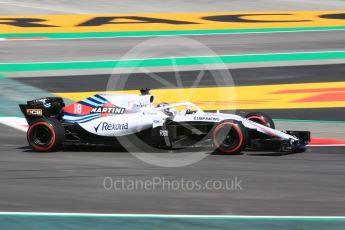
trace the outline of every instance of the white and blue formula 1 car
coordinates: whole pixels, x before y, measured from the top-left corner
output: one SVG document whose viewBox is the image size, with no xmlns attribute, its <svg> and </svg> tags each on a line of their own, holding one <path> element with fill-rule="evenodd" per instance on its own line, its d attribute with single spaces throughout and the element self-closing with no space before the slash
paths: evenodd
<svg viewBox="0 0 345 230">
<path fill-rule="evenodd" d="M 310 131 L 276 131 L 273 121 L 268 115 L 258 112 L 250 113 L 245 116 L 223 113 L 211 113 L 205 112 L 191 102 L 183 102 L 171 104 L 163 103 L 153 106 L 154 96 L 150 95 L 149 89 L 142 89 L 140 94 L 98 94 L 72 104 L 65 106 L 62 98 L 56 97 L 50 97 L 29 101 L 25 104 L 19 105 L 27 120 L 29 127 L 27 134 L 27 140 L 33 150 L 43 152 L 55 151 L 69 145 L 87 145 L 116 146 L 121 144 L 120 137 L 127 137 L 131 139 L 139 139 L 144 143 L 159 149 L 182 149 L 188 147 L 201 146 L 212 147 L 216 152 L 224 154 L 237 154 L 244 150 L 265 151 L 300 152 L 305 151 L 306 147 L 310 140 Z"/>
</svg>

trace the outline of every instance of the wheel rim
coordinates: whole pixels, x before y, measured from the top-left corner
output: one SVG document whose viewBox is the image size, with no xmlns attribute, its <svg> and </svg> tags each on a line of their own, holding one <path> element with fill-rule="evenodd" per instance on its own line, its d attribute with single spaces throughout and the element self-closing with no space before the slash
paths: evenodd
<svg viewBox="0 0 345 230">
<path fill-rule="evenodd" d="M 238 133 L 232 128 L 231 127 L 228 131 L 227 129 L 229 129 L 225 127 L 219 131 L 218 132 L 217 139 L 220 140 L 221 140 L 220 146 L 224 147 L 226 149 L 232 149 L 236 147 L 238 145 L 239 139 Z"/>
<path fill-rule="evenodd" d="M 52 134 L 50 130 L 47 126 L 41 125 L 39 126 L 34 127 L 32 138 L 32 142 L 36 145 L 45 147 L 50 145 L 52 138 Z"/>
<path fill-rule="evenodd" d="M 243 137 L 242 132 L 238 126 L 231 123 L 225 123 L 221 124 L 215 129 L 213 138 L 215 147 L 226 153 L 231 153 L 235 152 L 241 148 L 243 141 Z"/>
<path fill-rule="evenodd" d="M 44 122 L 39 122 L 34 124 L 29 128 L 27 136 L 28 138 L 29 143 L 33 149 L 44 152 L 49 151 L 53 148 L 55 143 L 56 137 L 54 129 L 48 124 Z"/>
</svg>

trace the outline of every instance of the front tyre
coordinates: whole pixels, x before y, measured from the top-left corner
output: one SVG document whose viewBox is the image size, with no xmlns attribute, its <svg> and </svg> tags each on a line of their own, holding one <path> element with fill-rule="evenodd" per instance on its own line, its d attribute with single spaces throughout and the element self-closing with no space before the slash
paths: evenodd
<svg viewBox="0 0 345 230">
<path fill-rule="evenodd" d="M 65 138 L 65 132 L 64 128 L 61 123 L 57 120 L 53 118 L 43 118 L 37 120 L 31 124 L 27 132 L 27 139 L 29 144 L 33 150 L 40 152 L 50 152 L 58 150 L 61 146 Z"/>
<path fill-rule="evenodd" d="M 234 120 L 225 120 L 216 125 L 213 130 L 213 144 L 216 149 L 216 152 L 223 154 L 239 154 L 246 146 L 248 138 L 248 134 L 246 129 L 241 122 L 238 122 Z"/>
</svg>

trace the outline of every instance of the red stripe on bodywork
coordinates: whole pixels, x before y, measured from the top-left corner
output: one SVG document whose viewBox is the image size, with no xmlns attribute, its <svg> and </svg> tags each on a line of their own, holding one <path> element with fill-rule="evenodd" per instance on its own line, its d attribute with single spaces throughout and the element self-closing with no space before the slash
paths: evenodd
<svg viewBox="0 0 345 230">
<path fill-rule="evenodd" d="M 73 104 L 67 106 L 63 108 L 63 111 L 71 114 L 82 115 L 87 115 L 91 113 L 91 111 L 93 108 L 89 106 L 82 104 L 77 103 L 73 103 Z M 76 107 L 74 106 L 79 106 L 80 108 L 80 110 L 78 114 L 78 109 L 76 112 Z"/>
</svg>

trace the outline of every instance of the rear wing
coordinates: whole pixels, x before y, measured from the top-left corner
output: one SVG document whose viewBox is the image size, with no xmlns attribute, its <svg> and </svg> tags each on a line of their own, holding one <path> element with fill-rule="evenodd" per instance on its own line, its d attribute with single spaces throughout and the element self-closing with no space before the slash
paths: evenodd
<svg viewBox="0 0 345 230">
<path fill-rule="evenodd" d="M 43 98 L 29 101 L 28 100 L 26 104 L 19 104 L 21 111 L 24 115 L 29 125 L 35 121 L 36 120 L 43 117 L 54 117 L 58 119 L 61 119 L 61 112 L 65 104 L 62 98 L 58 97 L 45 97 L 47 98 Z"/>
</svg>

